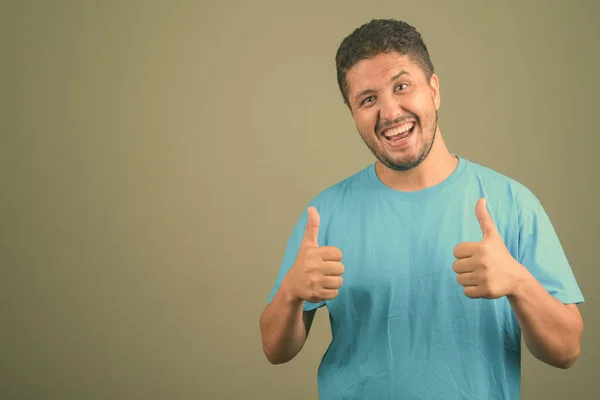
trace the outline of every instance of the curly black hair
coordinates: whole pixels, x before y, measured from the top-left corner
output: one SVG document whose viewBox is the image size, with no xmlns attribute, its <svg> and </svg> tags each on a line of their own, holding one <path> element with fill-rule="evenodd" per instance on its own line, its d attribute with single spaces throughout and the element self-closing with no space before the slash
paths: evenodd
<svg viewBox="0 0 600 400">
<path fill-rule="evenodd" d="M 405 22 L 391 19 L 374 19 L 369 22 L 357 28 L 343 40 L 338 49 L 335 58 L 338 84 L 344 100 L 345 104 L 349 106 L 346 75 L 348 71 L 359 61 L 377 56 L 378 54 L 395 52 L 404 55 L 410 56 L 413 60 L 423 71 L 428 81 L 435 71 L 426 46 L 423 41 L 419 32 L 412 26 Z"/>
</svg>

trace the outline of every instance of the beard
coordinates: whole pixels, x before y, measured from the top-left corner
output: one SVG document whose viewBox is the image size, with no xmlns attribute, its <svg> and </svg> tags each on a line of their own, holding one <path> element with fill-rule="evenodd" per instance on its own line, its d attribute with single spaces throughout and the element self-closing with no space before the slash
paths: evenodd
<svg viewBox="0 0 600 400">
<path fill-rule="evenodd" d="M 397 171 L 407 171 L 416 167 L 422 163 L 430 153 L 434 143 L 437 130 L 438 120 L 438 112 L 436 111 L 425 116 L 427 124 L 424 126 L 420 118 L 414 114 L 410 113 L 406 116 L 403 116 L 393 121 L 383 123 L 378 120 L 374 129 L 375 135 L 371 136 L 364 135 L 359 131 L 362 139 L 373 154 L 382 164 L 391 169 Z M 407 119 L 416 119 L 412 134 L 418 135 L 421 140 L 419 146 L 415 155 L 392 155 L 380 145 L 378 132 L 387 127 L 401 122 Z"/>
</svg>

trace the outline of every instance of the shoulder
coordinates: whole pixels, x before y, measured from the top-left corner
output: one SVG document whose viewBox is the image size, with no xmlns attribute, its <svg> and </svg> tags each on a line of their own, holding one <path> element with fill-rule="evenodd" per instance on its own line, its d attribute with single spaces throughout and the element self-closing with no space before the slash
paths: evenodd
<svg viewBox="0 0 600 400">
<path fill-rule="evenodd" d="M 308 216 L 307 211 L 309 207 L 314 207 L 318 212 L 321 219 L 321 224 L 325 223 L 339 210 L 341 205 L 346 205 L 357 201 L 356 193 L 369 193 L 373 186 L 372 185 L 369 169 L 373 167 L 373 163 L 355 172 L 343 179 L 325 188 L 312 197 L 304 207 L 300 214 L 296 224 L 296 230 L 304 227 Z"/>
<path fill-rule="evenodd" d="M 469 160 L 465 160 L 468 165 L 468 168 L 474 180 L 478 182 L 484 192 L 488 192 L 491 197 L 498 196 L 504 200 L 508 197 L 520 206 L 529 207 L 539 204 L 539 200 L 535 194 L 526 185 L 514 178 L 499 172 L 491 168 Z"/>
<path fill-rule="evenodd" d="M 534 192 L 524 184 L 516 179 L 485 166 L 471 161 L 467 161 L 472 181 L 476 183 L 479 187 L 480 196 L 486 198 L 491 212 L 495 213 L 499 220 L 510 221 L 515 221 L 520 229 L 525 224 L 530 223 L 540 217 L 545 218 L 546 212 L 543 207 L 540 200 Z"/>
<path fill-rule="evenodd" d="M 363 194 L 368 192 L 372 189 L 371 172 L 372 164 L 371 164 L 357 171 L 340 181 L 324 189 L 313 198 L 309 205 L 314 206 L 319 209 L 320 207 L 324 211 L 329 210 L 338 206 L 343 202 L 353 201 L 357 196 L 357 194 Z"/>
</svg>

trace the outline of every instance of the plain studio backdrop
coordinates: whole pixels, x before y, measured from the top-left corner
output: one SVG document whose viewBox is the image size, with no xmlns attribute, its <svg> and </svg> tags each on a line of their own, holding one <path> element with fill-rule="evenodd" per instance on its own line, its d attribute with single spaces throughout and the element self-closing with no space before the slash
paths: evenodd
<svg viewBox="0 0 600 400">
<path fill-rule="evenodd" d="M 580 359 L 571 370 L 556 370 L 523 354 L 523 399 L 600 399 L 598 260 L 599 133 L 597 127 L 600 60 L 599 5 L 598 1 L 346 1 L 184 1 L 14 1 L 0 5 L 1 69 L 0 322 L 0 398 L 4 400 L 127 399 L 317 399 L 317 367 L 331 337 L 326 309 L 319 310 L 308 342 L 299 356 L 287 365 L 271 366 L 262 353 L 258 320 L 273 285 L 291 228 L 313 195 L 375 161 L 358 134 L 336 85 L 334 55 L 343 37 L 372 18 L 398 18 L 413 24 L 423 35 L 440 78 L 441 96 L 440 126 L 451 151 L 492 168 L 525 184 L 540 198 L 556 228 L 587 302 L 581 307 L 586 327 Z"/>
</svg>

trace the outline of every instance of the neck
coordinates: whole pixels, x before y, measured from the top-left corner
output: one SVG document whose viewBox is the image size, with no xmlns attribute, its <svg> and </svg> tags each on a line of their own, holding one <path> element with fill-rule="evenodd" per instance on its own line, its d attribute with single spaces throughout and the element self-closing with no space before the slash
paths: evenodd
<svg viewBox="0 0 600 400">
<path fill-rule="evenodd" d="M 453 173 L 458 164 L 458 159 L 450 153 L 446 146 L 438 126 L 433 146 L 427 157 L 416 167 L 407 171 L 399 171 L 393 170 L 378 161 L 376 164 L 376 172 L 382 182 L 389 187 L 396 190 L 409 192 L 421 190 L 436 185 L 440 183 Z"/>
</svg>

